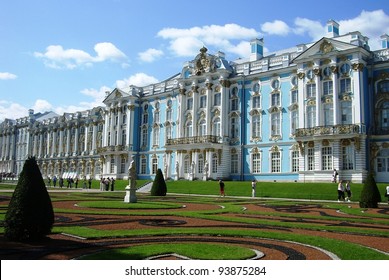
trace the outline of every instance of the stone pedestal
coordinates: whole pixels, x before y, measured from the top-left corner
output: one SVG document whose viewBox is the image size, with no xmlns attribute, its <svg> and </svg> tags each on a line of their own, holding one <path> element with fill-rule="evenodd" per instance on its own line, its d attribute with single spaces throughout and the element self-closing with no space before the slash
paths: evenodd
<svg viewBox="0 0 389 280">
<path fill-rule="evenodd" d="M 136 203 L 137 201 L 136 192 L 136 188 L 132 188 L 128 185 L 125 189 L 126 190 L 126 194 L 124 198 L 124 202 L 129 203 Z"/>
</svg>

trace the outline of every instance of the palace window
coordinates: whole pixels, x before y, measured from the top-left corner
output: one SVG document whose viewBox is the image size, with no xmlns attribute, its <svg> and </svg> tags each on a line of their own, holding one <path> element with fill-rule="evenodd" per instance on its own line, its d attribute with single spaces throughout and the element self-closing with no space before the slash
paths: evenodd
<svg viewBox="0 0 389 280">
<path fill-rule="evenodd" d="M 306 86 L 307 98 L 312 98 L 316 97 L 316 84 L 312 83 L 311 84 L 307 84 Z"/>
<path fill-rule="evenodd" d="M 142 140 L 141 138 L 142 147 L 146 147 L 147 146 L 148 138 L 148 129 L 147 127 L 143 127 L 142 130 Z"/>
<path fill-rule="evenodd" d="M 280 94 L 278 93 L 274 93 L 272 94 L 271 95 L 271 106 L 278 107 L 280 106 Z"/>
<path fill-rule="evenodd" d="M 389 149 L 384 149 L 380 150 L 377 156 L 377 172 L 389 172 Z"/>
<path fill-rule="evenodd" d="M 388 131 L 389 129 L 389 101 L 385 101 L 384 103 L 383 101 L 377 109 L 378 111 L 378 129 L 382 131 Z"/>
<path fill-rule="evenodd" d="M 341 148 L 342 154 L 342 169 L 345 170 L 353 170 L 354 168 L 354 163 L 355 153 L 354 146 L 350 145 L 346 146 L 344 146 Z"/>
<path fill-rule="evenodd" d="M 239 154 L 235 153 L 231 155 L 231 173 L 233 174 L 237 174 L 238 172 L 238 155 Z"/>
<path fill-rule="evenodd" d="M 221 93 L 215 93 L 214 96 L 214 106 L 220 106 L 221 104 Z"/>
<path fill-rule="evenodd" d="M 294 110 L 292 111 L 291 112 L 291 132 L 293 135 L 298 127 L 298 110 Z"/>
<path fill-rule="evenodd" d="M 147 168 L 147 159 L 146 157 L 142 157 L 141 160 L 141 164 L 140 173 L 142 174 L 146 174 Z"/>
<path fill-rule="evenodd" d="M 197 166 L 198 170 L 197 172 L 200 174 L 204 173 L 203 172 L 204 166 L 204 162 L 203 155 L 200 154 L 198 157 L 198 162 Z"/>
<path fill-rule="evenodd" d="M 341 123 L 344 124 L 352 124 L 352 102 L 350 101 L 343 101 L 340 103 L 341 109 Z"/>
<path fill-rule="evenodd" d="M 252 107 L 255 108 L 259 108 L 261 107 L 260 96 L 258 95 L 254 96 L 252 98 Z"/>
<path fill-rule="evenodd" d="M 378 88 L 378 92 L 381 93 L 389 93 L 389 80 L 385 80 L 380 82 L 379 81 Z"/>
<path fill-rule="evenodd" d="M 206 108 L 207 104 L 207 96 L 203 95 L 201 96 L 200 97 L 200 108 Z"/>
<path fill-rule="evenodd" d="M 252 155 L 252 173 L 260 173 L 261 171 L 261 154 L 259 153 L 255 153 L 253 154 Z"/>
<path fill-rule="evenodd" d="M 192 137 L 192 130 L 193 126 L 192 121 L 187 121 L 185 128 L 185 136 L 188 137 Z"/>
<path fill-rule="evenodd" d="M 113 157 L 111 157 L 110 164 L 110 172 L 111 174 L 115 173 L 115 158 Z"/>
<path fill-rule="evenodd" d="M 281 170 L 281 157 L 280 152 L 271 152 L 271 172 L 274 173 L 279 173 Z"/>
<path fill-rule="evenodd" d="M 310 128 L 315 127 L 316 125 L 316 106 L 307 106 L 307 127 Z"/>
<path fill-rule="evenodd" d="M 159 146 L 159 142 L 160 130 L 158 126 L 155 126 L 153 129 L 153 146 Z"/>
<path fill-rule="evenodd" d="M 121 145 L 126 145 L 126 130 L 122 130 Z"/>
<path fill-rule="evenodd" d="M 311 171 L 315 169 L 315 157 L 314 148 L 308 148 L 307 151 L 307 170 Z"/>
<path fill-rule="evenodd" d="M 187 154 L 184 159 L 184 173 L 189 173 L 190 169 L 190 166 L 189 157 Z"/>
<path fill-rule="evenodd" d="M 299 170 L 299 151 L 292 151 L 291 156 L 291 171 L 294 172 L 298 172 Z"/>
<path fill-rule="evenodd" d="M 341 78 L 339 82 L 340 84 L 340 94 L 350 93 L 351 91 L 351 79 L 349 78 L 342 78 L 342 80 Z"/>
<path fill-rule="evenodd" d="M 212 135 L 216 136 L 220 136 L 221 134 L 221 125 L 220 118 L 218 117 L 214 119 L 213 124 L 213 133 Z"/>
<path fill-rule="evenodd" d="M 296 89 L 294 90 L 292 90 L 291 93 L 291 104 L 298 103 L 298 90 Z"/>
<path fill-rule="evenodd" d="M 166 121 L 171 121 L 172 119 L 172 109 L 167 109 L 166 112 Z"/>
<path fill-rule="evenodd" d="M 238 98 L 238 88 L 236 87 L 235 86 L 232 90 L 232 92 L 230 98 L 230 110 L 233 111 L 239 110 L 238 103 L 239 99 Z"/>
<path fill-rule="evenodd" d="M 212 173 L 217 173 L 218 169 L 218 159 L 216 154 L 214 153 L 212 157 Z"/>
<path fill-rule="evenodd" d="M 324 81 L 323 84 L 323 94 L 324 96 L 329 95 L 333 95 L 333 81 Z"/>
<path fill-rule="evenodd" d="M 187 101 L 187 108 L 185 109 L 189 110 L 192 110 L 193 108 L 193 98 L 188 98 Z"/>
<path fill-rule="evenodd" d="M 276 112 L 271 114 L 271 134 L 272 136 L 276 136 L 281 135 L 281 114 L 280 112 Z"/>
<path fill-rule="evenodd" d="M 166 126 L 165 131 L 165 137 L 166 135 L 165 139 L 167 140 L 168 139 L 172 139 L 172 128 L 170 124 Z"/>
<path fill-rule="evenodd" d="M 256 138 L 260 137 L 261 125 L 261 117 L 259 113 L 258 113 L 252 116 L 252 138 Z"/>
<path fill-rule="evenodd" d="M 332 164 L 332 147 L 323 147 L 322 150 L 322 170 L 331 170 L 333 169 Z"/>
<path fill-rule="evenodd" d="M 238 122 L 238 118 L 236 117 L 232 117 L 230 120 L 230 124 L 231 132 L 230 137 L 233 138 L 237 138 L 239 134 L 239 130 L 238 129 L 239 126 Z"/>
<path fill-rule="evenodd" d="M 158 158 L 154 157 L 152 160 L 152 174 L 156 174 L 158 169 Z"/>
<path fill-rule="evenodd" d="M 206 121 L 203 119 L 202 119 L 199 124 L 198 131 L 198 136 L 205 136 L 206 134 Z"/>
<path fill-rule="evenodd" d="M 324 104 L 323 108 L 324 120 L 324 124 L 325 126 L 329 126 L 334 124 L 333 111 L 333 104 L 331 103 L 326 103 L 328 104 Z"/>
<path fill-rule="evenodd" d="M 121 160 L 121 166 L 120 173 L 126 173 L 126 165 L 127 161 L 126 158 L 122 157 Z"/>
</svg>

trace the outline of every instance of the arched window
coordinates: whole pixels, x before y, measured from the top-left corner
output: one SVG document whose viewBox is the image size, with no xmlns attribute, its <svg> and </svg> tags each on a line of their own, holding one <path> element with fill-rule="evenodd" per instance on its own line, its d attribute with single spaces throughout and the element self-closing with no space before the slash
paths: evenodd
<svg viewBox="0 0 389 280">
<path fill-rule="evenodd" d="M 385 101 L 381 103 L 378 109 L 378 128 L 380 133 L 388 132 L 389 130 L 389 101 Z"/>
<path fill-rule="evenodd" d="M 203 118 L 199 123 L 198 130 L 198 136 L 205 136 L 206 134 L 206 122 Z"/>
<path fill-rule="evenodd" d="M 188 137 L 192 137 L 192 130 L 193 124 L 192 126 L 192 121 L 187 121 L 185 128 L 185 136 Z"/>
<path fill-rule="evenodd" d="M 220 118 L 218 117 L 214 119 L 213 124 L 213 133 L 211 133 L 215 136 L 220 136 L 221 132 L 221 125 Z"/>
<path fill-rule="evenodd" d="M 380 82 L 379 81 L 378 88 L 378 92 L 381 93 L 389 93 L 389 80 L 385 80 Z"/>
</svg>

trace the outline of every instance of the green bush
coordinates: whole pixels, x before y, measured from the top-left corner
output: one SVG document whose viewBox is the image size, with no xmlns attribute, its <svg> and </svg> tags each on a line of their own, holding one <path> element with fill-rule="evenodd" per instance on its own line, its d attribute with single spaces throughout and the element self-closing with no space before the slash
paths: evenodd
<svg viewBox="0 0 389 280">
<path fill-rule="evenodd" d="M 166 196 L 167 190 L 166 182 L 165 181 L 161 169 L 158 169 L 156 175 L 155 180 L 154 178 L 153 184 L 151 190 L 151 195 L 154 196 Z"/>
<path fill-rule="evenodd" d="M 54 214 L 52 204 L 39 168 L 34 157 L 29 157 L 25 162 L 21 173 L 8 207 L 4 223 L 5 237 L 10 240 L 19 241 L 28 241 L 41 239 L 46 235 L 51 233 L 51 230 L 54 223 Z"/>
<path fill-rule="evenodd" d="M 378 202 L 381 202 L 381 196 L 376 183 L 373 175 L 370 173 L 367 177 L 364 184 L 362 189 L 361 192 L 359 204 L 361 208 L 378 208 Z"/>
</svg>

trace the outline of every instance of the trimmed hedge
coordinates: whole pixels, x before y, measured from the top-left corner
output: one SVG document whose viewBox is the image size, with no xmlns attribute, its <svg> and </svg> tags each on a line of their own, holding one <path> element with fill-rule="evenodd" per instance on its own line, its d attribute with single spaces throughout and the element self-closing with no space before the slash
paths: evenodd
<svg viewBox="0 0 389 280">
<path fill-rule="evenodd" d="M 5 237 L 10 240 L 17 241 L 28 241 L 41 239 L 46 235 L 51 233 L 51 230 L 54 223 L 54 213 L 51 200 L 46 188 L 44 181 L 36 161 L 34 157 L 29 157 L 25 162 L 16 187 L 9 204 L 4 223 Z"/>
</svg>

